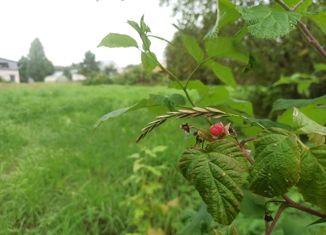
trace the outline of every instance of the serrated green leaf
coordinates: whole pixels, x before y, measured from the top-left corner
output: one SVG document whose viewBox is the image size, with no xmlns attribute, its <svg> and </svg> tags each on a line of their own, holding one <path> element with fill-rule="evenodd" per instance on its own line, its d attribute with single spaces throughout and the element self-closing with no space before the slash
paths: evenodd
<svg viewBox="0 0 326 235">
<path fill-rule="evenodd" d="M 247 171 L 249 167 L 249 163 L 248 162 L 245 158 L 242 151 L 241 150 L 238 143 L 235 138 L 231 136 L 227 136 L 227 137 L 217 140 L 207 145 L 205 149 L 206 152 L 215 152 L 223 154 L 228 156 L 236 160 L 241 168 L 241 172 L 243 172 Z"/>
<path fill-rule="evenodd" d="M 204 53 L 200 46 L 195 38 L 189 35 L 184 34 L 183 36 L 182 34 L 182 40 L 183 44 L 187 50 L 190 55 L 199 63 L 204 59 Z"/>
<path fill-rule="evenodd" d="M 297 183 L 299 179 L 300 167 L 300 160 L 299 149 L 295 139 L 288 135 L 279 134 L 284 131 L 278 131 L 278 133 L 264 133 L 260 135 L 255 142 L 255 163 L 250 175 L 250 182 L 249 187 L 253 192 L 266 197 L 272 197 L 282 195 L 288 191 L 290 187 Z"/>
<path fill-rule="evenodd" d="M 137 42 L 131 37 L 127 35 L 123 34 L 111 33 L 104 37 L 98 46 L 99 47 L 103 46 L 106 47 L 112 48 L 123 47 L 134 47 L 138 48 Z"/>
<path fill-rule="evenodd" d="M 290 12 L 276 8 L 260 5 L 255 7 L 247 8 L 239 8 L 240 13 L 248 25 L 248 29 L 250 33 L 254 36 L 258 38 L 270 39 L 274 39 L 283 36 L 287 34 L 294 29 L 297 23 L 300 19 L 301 15 L 295 12 Z"/>
<path fill-rule="evenodd" d="M 142 52 L 141 55 L 141 59 L 143 67 L 145 72 L 148 73 L 152 72 L 154 68 L 158 65 L 155 54 L 151 52 Z"/>
<path fill-rule="evenodd" d="M 179 94 L 174 94 L 167 96 L 160 95 L 154 94 L 150 94 L 150 96 L 149 100 L 153 103 L 157 105 L 159 105 L 167 107 L 169 111 L 175 111 L 177 106 L 181 106 L 186 104 L 186 100 L 183 95 Z"/>
<path fill-rule="evenodd" d="M 319 105 L 326 104 L 326 95 L 317 98 L 311 99 L 279 99 L 274 102 L 273 105 L 272 111 L 276 111 L 280 110 L 287 109 L 294 107 L 301 107 L 306 106 L 312 104 Z"/>
<path fill-rule="evenodd" d="M 208 86 L 204 84 L 199 80 L 193 80 L 188 83 L 187 89 L 190 90 L 196 90 L 199 96 L 196 101 L 197 104 L 201 106 L 208 106 L 214 104 L 224 103 L 225 101 L 229 99 L 230 95 L 227 87 L 223 85 L 213 86 Z M 170 88 L 181 89 L 179 85 L 175 82 L 171 82 L 169 86 Z"/>
<path fill-rule="evenodd" d="M 149 27 L 145 22 L 144 18 L 144 14 L 141 18 L 140 23 L 140 27 L 142 30 L 142 32 L 146 34 L 147 33 L 151 32 L 150 28 Z"/>
<path fill-rule="evenodd" d="M 300 180 L 297 185 L 299 190 L 302 194 L 305 200 L 319 206 L 322 210 L 326 211 L 326 199 L 325 201 L 326 195 L 326 145 L 320 145 L 322 146 L 315 147 L 303 153 L 301 160 L 301 174 Z"/>
<path fill-rule="evenodd" d="M 294 108 L 293 111 L 293 121 L 298 128 L 300 130 L 304 133 L 309 134 L 314 133 L 322 135 L 326 135 L 326 127 L 320 125 L 316 122 L 305 115 L 296 108 Z"/>
<path fill-rule="evenodd" d="M 216 14 L 216 20 L 214 25 L 209 31 L 206 35 L 205 38 L 214 38 L 218 37 L 219 31 L 222 28 L 227 24 L 233 22 L 240 17 L 240 15 L 235 6 L 231 1 L 227 0 L 216 0 L 217 9 Z"/>
<path fill-rule="evenodd" d="M 205 63 L 205 66 L 211 70 L 217 77 L 220 80 L 226 84 L 230 86 L 235 87 L 237 84 L 233 75 L 232 70 L 228 67 L 212 60 L 209 60 L 209 61 Z"/>
<path fill-rule="evenodd" d="M 241 63 L 246 64 L 248 63 L 249 54 L 248 53 L 244 47 L 238 41 L 234 40 L 230 37 L 216 37 L 218 38 L 212 38 L 205 40 L 205 46 L 208 56 L 215 57 L 224 57 L 233 59 Z"/>
<path fill-rule="evenodd" d="M 225 0 L 219 0 L 220 16 L 219 22 L 218 26 L 220 30 L 222 28 L 226 25 L 233 22 L 239 18 L 240 16 L 239 12 L 236 10 L 236 6 L 231 2 L 233 1 Z"/>
<path fill-rule="evenodd" d="M 324 34 L 326 34 L 326 12 L 324 11 L 322 11 L 317 14 L 311 15 L 309 15 L 309 18 L 316 24 L 317 24 L 320 29 L 321 29 Z"/>
<path fill-rule="evenodd" d="M 141 28 L 140 27 L 137 22 L 129 20 L 126 22 L 139 33 L 137 34 L 141 34 L 142 32 Z"/>
<path fill-rule="evenodd" d="M 148 32 L 150 32 L 150 28 L 148 27 L 144 21 L 144 16 L 142 16 L 139 25 L 137 22 L 133 21 L 128 21 L 128 24 L 135 29 L 138 33 L 141 39 L 143 44 L 142 47 L 145 52 L 149 52 L 150 50 L 151 42 L 147 35 Z"/>
<path fill-rule="evenodd" d="M 141 34 L 140 35 L 141 39 L 143 43 L 142 48 L 143 46 L 143 50 L 147 52 L 149 51 L 151 46 L 151 42 L 147 35 L 143 33 Z"/>
<path fill-rule="evenodd" d="M 179 161 L 179 167 L 185 178 L 193 184 L 207 206 L 208 211 L 216 222 L 227 225 L 233 221 L 240 210 L 240 203 L 243 197 L 243 193 L 240 186 L 243 184 L 243 177 L 241 174 L 242 168 L 236 159 L 221 153 L 215 152 L 207 152 L 195 149 L 187 149 Z"/>
</svg>

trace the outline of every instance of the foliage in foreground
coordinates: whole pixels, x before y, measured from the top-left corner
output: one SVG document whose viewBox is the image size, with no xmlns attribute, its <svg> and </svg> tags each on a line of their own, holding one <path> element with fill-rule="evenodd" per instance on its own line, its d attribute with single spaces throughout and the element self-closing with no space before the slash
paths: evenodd
<svg viewBox="0 0 326 235">
<path fill-rule="evenodd" d="M 230 87 L 237 86 L 231 69 L 215 59 L 223 57 L 247 64 L 246 69 L 250 69 L 251 64 L 249 55 L 246 51 L 236 46 L 247 32 L 257 38 L 272 40 L 282 37 L 298 27 L 311 45 L 326 59 L 326 52 L 315 37 L 311 33 L 302 18 L 308 18 L 312 14 L 307 11 L 308 7 L 312 2 L 297 1 L 295 5 L 279 0 L 274 5 L 268 6 L 260 5 L 252 7 L 236 7 L 227 0 L 216 1 L 217 13 L 215 26 L 206 36 L 203 43 L 205 46 L 204 50 L 195 39 L 188 35 L 183 35 L 183 43 L 188 52 L 196 61 L 197 65 L 186 79 L 181 79 L 161 64 L 151 50 L 151 42 L 149 37 L 150 29 L 142 17 L 139 23 L 132 21 L 128 21 L 129 25 L 136 30 L 142 40 L 142 46 L 138 46 L 137 41 L 127 35 L 112 33 L 108 34 L 98 46 L 115 47 L 134 47 L 140 50 L 142 61 L 145 71 L 151 72 L 157 65 L 169 75 L 171 79 L 182 89 L 188 102 L 192 107 L 177 109 L 178 103 L 173 106 L 169 106 L 170 112 L 159 116 L 142 129 L 137 141 L 138 142 L 155 129 L 172 118 L 204 118 L 210 124 L 223 126 L 223 132 L 218 135 L 208 131 L 207 126 L 184 123 L 181 127 L 188 133 L 192 133 L 196 136 L 194 145 L 186 149 L 179 162 L 179 167 L 183 175 L 196 189 L 207 207 L 207 211 L 217 223 L 224 225 L 230 225 L 239 213 L 245 190 L 262 196 L 268 200 L 265 204 L 272 203 L 279 205 L 274 218 L 266 205 L 264 213 L 266 225 L 265 234 L 271 235 L 281 215 L 286 208 L 294 208 L 321 218 L 315 223 L 324 222 L 326 217 L 325 199 L 326 195 L 326 167 L 325 163 L 326 155 L 325 139 L 326 133 L 325 120 L 325 95 L 316 102 L 309 100 L 280 100 L 274 104 L 288 110 L 280 116 L 279 122 L 255 119 L 250 111 L 251 103 L 246 108 L 237 101 L 225 95 L 223 103 L 217 98 L 206 100 L 208 107 L 198 107 L 198 100 L 194 101 L 188 91 L 193 75 L 200 67 L 204 66 L 212 71 L 218 79 Z M 227 39 L 219 37 L 219 30 L 225 25 L 238 19 L 241 15 L 246 24 L 237 35 Z M 136 109 L 153 105 L 153 101 L 149 99 L 130 107 L 121 109 L 107 114 L 100 119 L 98 124 L 108 119 Z M 286 193 L 296 189 L 302 194 L 304 199 L 320 210 L 310 208 L 293 201 Z M 314 113 L 311 119 L 296 107 L 314 104 L 311 109 Z M 325 26 L 313 17 L 309 18 L 323 30 Z M 282 115 L 290 112 L 290 119 L 282 123 Z M 303 135 L 310 139 L 303 140 L 299 137 Z M 224 48 L 219 46 L 224 39 Z M 314 191 L 307 190 L 308 187 L 313 187 Z M 315 13 L 321 17 L 324 13 Z M 248 128 L 249 123 L 250 131 L 242 129 Z M 316 122 L 319 117 L 320 124 Z M 220 11 L 225 13 L 220 16 Z"/>
</svg>

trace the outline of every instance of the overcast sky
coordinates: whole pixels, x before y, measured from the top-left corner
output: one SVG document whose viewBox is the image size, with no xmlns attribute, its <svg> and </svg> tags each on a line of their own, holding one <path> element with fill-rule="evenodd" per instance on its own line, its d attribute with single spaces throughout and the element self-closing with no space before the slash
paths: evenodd
<svg viewBox="0 0 326 235">
<path fill-rule="evenodd" d="M 1 17 L 3 20 L 1 24 L 0 49 L 0 57 L 15 60 L 19 60 L 21 56 L 27 55 L 31 41 L 38 37 L 41 41 L 44 47 L 46 55 L 55 65 L 68 65 L 82 61 L 84 54 L 87 50 L 91 50 L 96 54 L 97 60 L 106 61 L 114 61 L 118 66 L 122 66 L 140 63 L 140 57 L 137 49 L 119 49 L 97 48 L 98 44 L 104 36 L 110 32 L 129 34 L 137 38 L 137 36 L 126 22 L 130 19 L 138 22 L 141 16 L 145 14 L 145 20 L 149 25 L 153 33 L 166 38 L 171 39 L 175 30 L 172 24 L 176 22 L 171 16 L 171 10 L 165 7 L 159 7 L 159 0 L 102 0 L 98 1 L 94 0 L 1 0 Z M 158 57 L 162 60 L 165 43 L 154 39 L 153 46 L 153 51 L 157 52 Z"/>
</svg>

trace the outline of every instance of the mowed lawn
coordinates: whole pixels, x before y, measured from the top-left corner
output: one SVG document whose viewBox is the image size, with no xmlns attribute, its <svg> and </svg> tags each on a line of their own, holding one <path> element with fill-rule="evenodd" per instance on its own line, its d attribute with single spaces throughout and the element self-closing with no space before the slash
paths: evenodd
<svg viewBox="0 0 326 235">
<path fill-rule="evenodd" d="M 0 230 L 0 234 L 118 234 L 125 229 L 128 222 L 128 209 L 120 207 L 119 203 L 125 196 L 129 189 L 121 184 L 132 172 L 132 161 L 128 156 L 138 151 L 143 147 L 151 148 L 158 145 L 164 145 L 168 147 L 162 160 L 175 167 L 177 160 L 185 146 L 184 135 L 178 128 L 178 123 L 174 122 L 167 123 L 155 131 L 140 144 L 136 144 L 135 140 L 141 128 L 151 121 L 155 115 L 145 110 L 128 113 L 105 123 L 94 132 L 93 126 L 99 117 L 109 111 L 130 105 L 147 96 L 151 93 L 162 94 L 175 92 L 162 87 L 96 86 L 88 87 L 77 84 L 61 84 L 57 85 L 33 84 L 31 85 L 0 85 Z M 175 182 L 175 177 L 181 177 L 177 170 L 172 170 L 176 174 L 170 176 L 171 182 Z M 175 197 L 173 189 L 168 193 L 171 200 Z"/>
</svg>

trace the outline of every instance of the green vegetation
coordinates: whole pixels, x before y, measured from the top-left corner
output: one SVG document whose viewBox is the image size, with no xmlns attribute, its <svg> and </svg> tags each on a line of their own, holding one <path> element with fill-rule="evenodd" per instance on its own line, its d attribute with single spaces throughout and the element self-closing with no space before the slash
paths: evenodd
<svg viewBox="0 0 326 235">
<path fill-rule="evenodd" d="M 123 47 L 137 47 L 141 53 L 141 57 L 144 70 L 149 72 L 158 67 L 167 74 L 177 87 L 183 91 L 184 98 L 178 93 L 178 101 L 187 100 L 184 104 L 178 104 L 175 99 L 167 98 L 159 101 L 152 96 L 133 105 L 109 112 L 100 119 L 99 124 L 109 119 L 140 108 L 150 108 L 155 105 L 169 108 L 170 112 L 162 113 L 142 128 L 136 142 L 140 142 L 154 130 L 173 118 L 182 119 L 190 119 L 189 123 L 185 123 L 180 127 L 187 133 L 192 133 L 194 142 L 185 149 L 179 160 L 179 169 L 187 180 L 199 194 L 211 219 L 220 226 L 208 228 L 209 234 L 243 234 L 236 221 L 239 214 L 244 212 L 241 208 L 241 203 L 245 201 L 245 193 L 253 198 L 257 195 L 261 195 L 264 202 L 263 212 L 265 223 L 265 235 L 270 235 L 274 232 L 280 232 L 280 219 L 283 212 L 293 208 L 320 218 L 311 224 L 326 223 L 324 203 L 326 196 L 324 175 L 326 154 L 325 147 L 326 124 L 325 113 L 325 96 L 312 99 L 279 99 L 273 102 L 273 111 L 287 109 L 274 115 L 274 119 L 258 119 L 253 116 L 252 103 L 234 99 L 233 90 L 243 88 L 238 85 L 230 65 L 221 63 L 220 58 L 248 63 L 244 70 L 252 68 L 252 58 L 249 51 L 240 49 L 241 40 L 246 37 L 253 37 L 257 39 L 276 40 L 281 38 L 297 28 L 312 46 L 326 59 L 326 51 L 309 29 L 305 20 L 311 13 L 308 9 L 312 2 L 306 4 L 300 0 L 294 6 L 282 0 L 277 0 L 268 6 L 239 6 L 223 0 L 216 0 L 216 22 L 213 28 L 200 40 L 180 30 L 182 44 L 191 58 L 196 61 L 196 66 L 186 74 L 177 74 L 161 63 L 151 49 L 151 37 L 162 39 L 162 37 L 148 34 L 152 31 L 142 17 L 139 22 L 128 21 L 128 23 L 137 33 L 142 42 L 141 47 L 128 35 L 109 33 L 99 45 L 110 48 Z M 300 94 L 309 96 L 311 84 L 319 81 L 312 81 L 313 76 L 295 73 L 289 77 L 283 77 L 273 85 L 292 84 Z M 209 68 L 224 86 L 215 87 L 225 91 L 221 96 L 217 90 L 213 91 L 213 97 L 209 97 L 207 93 L 211 88 L 198 81 L 191 81 L 200 67 Z M 220 30 L 228 23 L 232 23 L 240 17 L 242 24 L 238 32 L 230 37 L 220 36 Z M 288 222 L 282 225 L 283 233 L 288 233 L 283 226 L 298 230 L 299 226 Z M 304 203 L 291 199 L 300 192 L 303 194 Z M 201 97 L 195 97 L 189 92 L 194 88 Z M 309 107 L 310 102 L 315 102 L 308 112 L 304 112 L 303 107 Z M 220 15 L 220 11 L 233 16 L 227 21 L 224 14 Z M 206 121 L 206 125 L 195 123 L 196 120 Z M 313 184 L 313 193 L 305 191 Z M 271 209 L 269 205 L 278 206 L 277 210 Z M 324 232 L 316 228 L 315 233 Z M 211 221 L 206 217 L 205 222 Z M 320 173 L 315 175 L 314 170 Z M 201 229 L 201 234 L 206 233 Z M 314 13 L 321 15 L 319 11 Z M 315 22 L 318 26 L 321 22 Z M 254 202 L 260 202 L 257 198 Z M 312 205 L 306 205 L 309 201 Z"/>
<path fill-rule="evenodd" d="M 122 106 L 128 106 L 152 93 L 170 97 L 177 90 L 160 87 L 98 86 L 83 86 L 74 84 L 56 85 L 4 85 L 0 87 L 1 91 L 0 100 L 0 137 L 1 141 L 0 150 L 1 169 L 0 194 L 0 234 L 118 234 L 141 234 L 165 232 L 165 234 L 206 234 L 213 229 L 220 227 L 207 212 L 204 205 L 200 201 L 198 193 L 185 182 L 181 174 L 175 169 L 182 151 L 192 138 L 184 135 L 182 130 L 178 130 L 181 121 L 171 121 L 152 133 L 150 138 L 146 138 L 139 144 L 135 144 L 135 140 L 143 125 L 163 109 L 154 108 L 150 111 L 140 110 L 107 122 L 94 131 L 93 127 L 99 116 L 106 112 Z M 234 222 L 240 234 L 261 234 L 264 230 L 264 223 L 261 216 L 264 211 L 265 200 L 261 197 L 245 193 L 240 206 L 241 212 Z M 315 221 L 315 217 L 292 210 L 288 210 L 279 224 L 284 235 L 294 234 L 293 225 L 302 232 L 297 234 L 324 234 L 323 226 L 305 226 Z M 291 197 L 302 201 L 302 196 L 292 193 Z M 304 195 L 315 200 L 308 190 Z M 198 183 L 199 190 L 206 190 Z M 239 173 L 235 172 L 234 177 L 240 177 Z M 218 155 L 226 160 L 226 155 Z M 229 181 L 221 181 L 228 186 Z M 222 153 L 228 149 L 221 148 Z M 222 146 L 211 146 L 216 149 Z"/>
<path fill-rule="evenodd" d="M 22 78 L 21 79 L 22 81 L 27 82 L 29 78 L 31 78 L 35 81 L 44 81 L 45 77 L 52 74 L 54 71 L 54 67 L 51 61 L 47 59 L 46 55 L 45 54 L 43 46 L 41 42 L 37 37 L 31 44 L 28 55 L 27 57 L 22 57 L 19 62 L 19 71 Z"/>
<path fill-rule="evenodd" d="M 166 89 L 161 87 L 149 88 L 139 87 L 103 86 L 87 87 L 79 85 L 36 85 L 20 86 L 1 85 L 0 106 L 0 159 L 1 163 L 0 200 L 0 234 L 119 234 L 123 231 L 135 231 L 135 228 L 128 228 L 132 215 L 131 206 L 123 206 L 123 202 L 136 188 L 120 184 L 129 177 L 132 171 L 132 159 L 127 157 L 145 147 L 161 145 L 170 146 L 164 152 L 164 156 L 160 155 L 159 163 L 165 162 L 173 171 L 169 173 L 169 182 L 175 184 L 182 178 L 175 170 L 176 158 L 184 147 L 182 143 L 175 145 L 176 139 L 183 138 L 183 133 L 171 128 L 172 123 L 161 130 L 167 134 L 163 137 L 158 136 L 136 146 L 135 140 L 143 124 L 153 118 L 154 114 L 142 111 L 124 117 L 103 125 L 95 131 L 93 127 L 99 116 L 122 105 L 128 105 L 139 98 L 147 96 L 149 92 L 162 93 L 169 93 Z M 178 196 L 178 192 L 163 186 L 157 194 L 162 203 L 166 203 Z"/>
<path fill-rule="evenodd" d="M 104 86 L 82 87 L 77 85 L 16 87 L 3 86 L 3 94 L 0 98 L 1 140 L 0 152 L 3 163 L 1 170 L 0 211 L 1 227 L 4 234 L 74 234 L 179 235 L 246 234 L 321 235 L 326 233 L 326 183 L 325 179 L 326 165 L 326 129 L 325 62 L 319 63 L 319 59 L 326 59 L 326 51 L 312 29 L 317 26 L 322 34 L 325 26 L 320 20 L 325 16 L 318 2 L 298 0 L 279 0 L 263 5 L 251 6 L 242 1 L 235 3 L 228 0 L 215 0 L 212 9 L 207 4 L 203 7 L 215 13 L 215 24 L 203 37 L 187 24 L 185 30 L 180 28 L 175 39 L 184 49 L 180 55 L 186 55 L 194 62 L 184 72 L 182 63 L 177 64 L 177 69 L 161 63 L 152 50 L 152 39 L 167 40 L 153 34 L 142 16 L 139 22 L 131 21 L 126 22 L 138 33 L 138 41 L 128 35 L 110 32 L 98 45 L 113 48 L 137 47 L 143 67 L 133 67 L 126 73 L 123 84 L 152 83 L 147 81 L 162 81 L 159 75 L 164 74 L 170 79 L 169 88 L 157 87 Z M 295 67 L 290 74 L 273 72 L 273 78 L 267 83 L 273 85 L 272 90 L 262 86 L 245 87 L 237 80 L 248 71 L 254 72 L 255 56 L 245 44 L 264 39 L 268 43 L 272 41 L 284 46 L 283 42 L 295 29 L 307 42 L 319 55 L 318 59 L 310 62 L 309 70 L 301 71 Z M 84 62 L 85 74 L 93 74 L 87 85 L 116 82 L 112 77 L 117 71 L 112 66 L 99 73 L 95 56 L 89 52 Z M 219 81 L 220 86 L 209 86 L 201 82 Z M 193 19 L 201 19 L 206 28 L 205 15 Z M 205 76 L 208 70 L 208 78 L 197 77 L 197 73 Z M 237 30 L 224 31 L 229 27 Z M 172 54 L 179 53 L 176 47 Z M 149 74 L 157 72 L 158 77 Z M 270 64 L 261 64 L 267 68 Z"/>
</svg>

